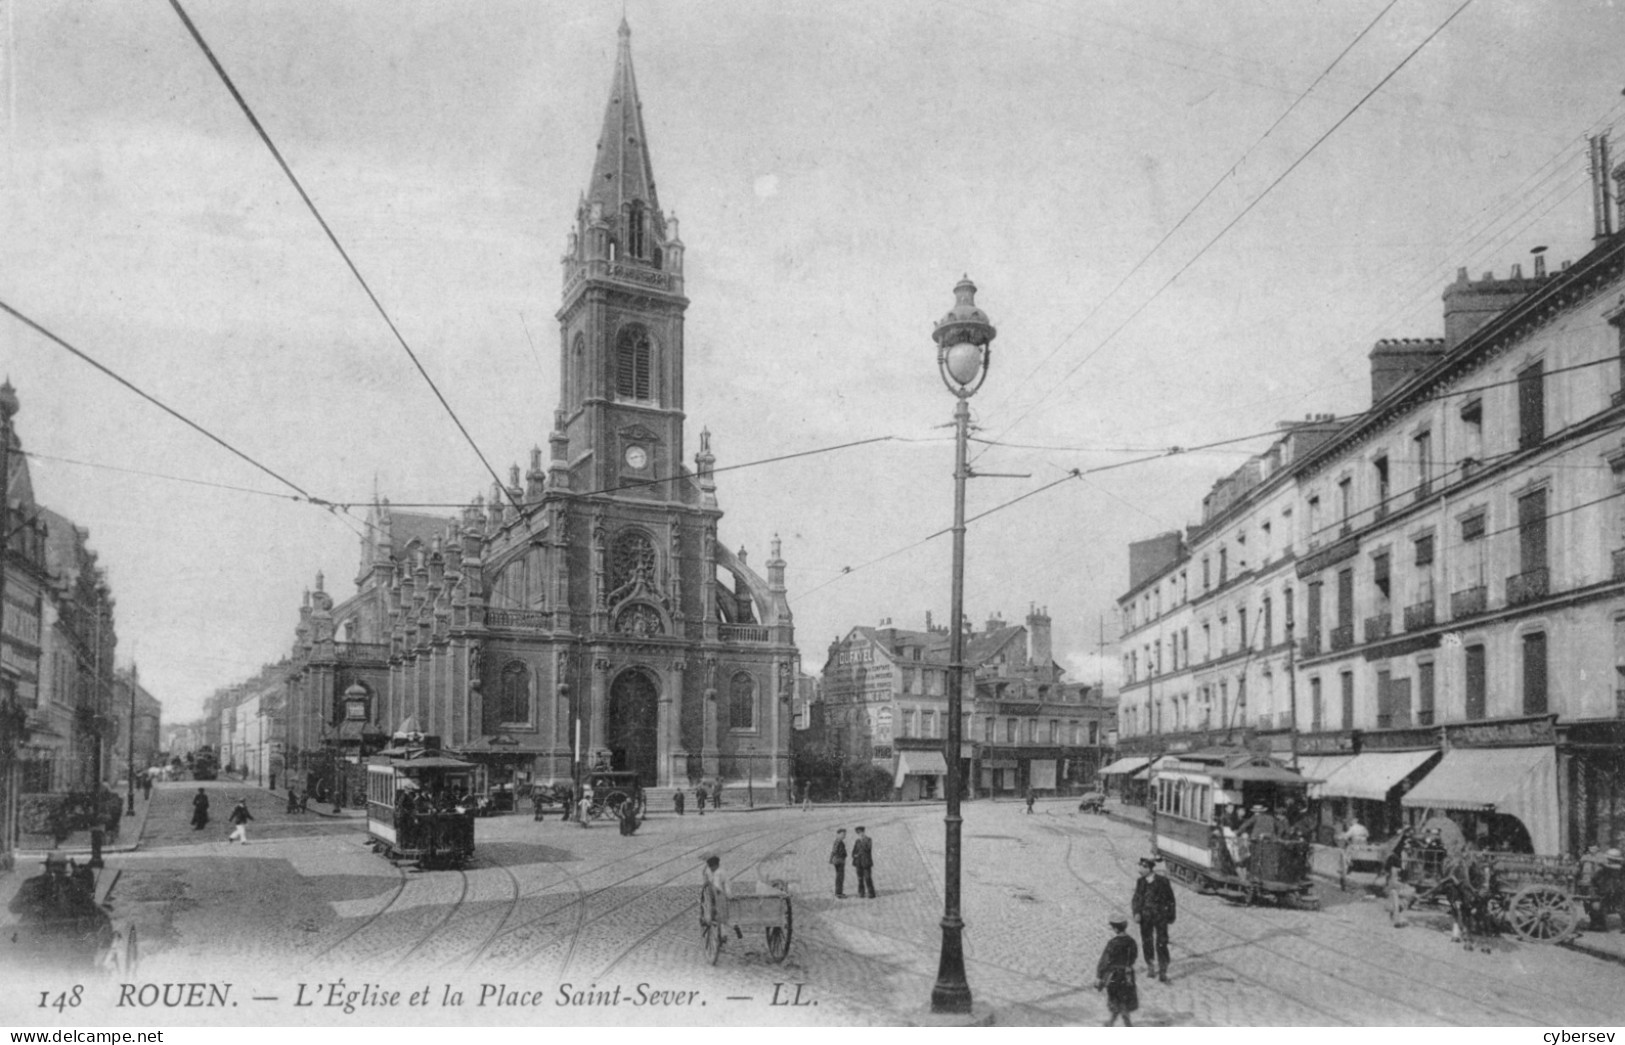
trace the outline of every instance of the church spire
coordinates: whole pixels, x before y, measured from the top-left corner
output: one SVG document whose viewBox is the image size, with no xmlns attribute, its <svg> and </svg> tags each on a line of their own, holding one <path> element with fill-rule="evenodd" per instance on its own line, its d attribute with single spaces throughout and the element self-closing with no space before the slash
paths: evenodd
<svg viewBox="0 0 1625 1045">
<path fill-rule="evenodd" d="M 611 91 L 599 140 L 592 177 L 586 193 L 588 204 L 600 204 L 602 215 L 613 224 L 620 224 L 635 204 L 640 204 L 643 212 L 652 216 L 659 211 L 633 68 L 630 43 L 631 29 L 623 16 L 618 32 L 618 52 Z"/>
</svg>

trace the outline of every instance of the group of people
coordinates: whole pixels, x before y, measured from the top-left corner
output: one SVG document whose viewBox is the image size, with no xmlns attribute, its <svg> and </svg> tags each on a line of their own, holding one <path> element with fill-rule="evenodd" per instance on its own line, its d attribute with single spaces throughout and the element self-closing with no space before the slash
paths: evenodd
<svg viewBox="0 0 1625 1045">
<path fill-rule="evenodd" d="M 1127 1027 L 1132 1025 L 1131 1015 L 1139 1006 L 1136 976 L 1136 968 L 1142 949 L 1145 956 L 1147 976 L 1168 984 L 1169 951 L 1168 932 L 1176 917 L 1176 900 L 1162 857 L 1141 857 L 1129 915 L 1115 914 L 1107 921 L 1113 931 L 1097 964 L 1095 988 L 1105 992 L 1110 1016 L 1105 1025 L 1113 1025 L 1120 1016 Z M 1127 933 L 1131 918 L 1139 924 L 1140 943 Z"/>
<path fill-rule="evenodd" d="M 873 843 L 864 826 L 857 826 L 850 850 L 850 860 L 856 873 L 858 897 L 863 898 L 877 898 L 873 878 Z M 845 889 L 846 871 L 849 855 L 846 839 L 846 829 L 842 828 L 837 830 L 828 861 L 834 870 L 834 896 L 840 899 L 846 898 Z"/>
<path fill-rule="evenodd" d="M 233 826 L 233 830 L 228 836 L 228 842 L 247 844 L 247 823 L 253 818 L 247 807 L 246 799 L 238 798 L 227 819 Z M 208 825 L 210 804 L 206 790 L 200 786 L 192 802 L 193 810 L 190 822 L 193 830 L 202 830 Z"/>
</svg>

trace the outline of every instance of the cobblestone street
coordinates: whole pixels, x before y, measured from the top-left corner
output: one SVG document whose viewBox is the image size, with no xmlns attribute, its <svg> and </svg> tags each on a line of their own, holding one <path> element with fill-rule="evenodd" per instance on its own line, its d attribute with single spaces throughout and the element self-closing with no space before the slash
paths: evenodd
<svg viewBox="0 0 1625 1045">
<path fill-rule="evenodd" d="M 893 1024 L 923 1020 L 939 954 L 943 831 L 940 806 L 891 806 L 654 817 L 630 840 L 602 823 L 589 829 L 517 815 L 480 820 L 478 858 L 465 870 L 419 871 L 373 854 L 360 819 L 286 814 L 268 793 L 241 785 L 209 784 L 213 817 L 245 794 L 255 815 L 248 847 L 227 843 L 221 815 L 202 832 L 187 825 L 193 785 L 158 789 L 140 850 L 109 857 L 115 926 L 136 929 L 142 948 L 139 982 L 230 981 L 275 1009 L 247 1020 L 313 1022 L 334 1018 L 320 1006 L 290 1008 L 297 983 L 342 977 L 350 988 L 460 990 L 483 1022 Z M 1497 940 L 1488 955 L 1450 944 L 1443 916 L 1422 913 L 1403 931 L 1390 928 L 1382 904 L 1324 886 L 1322 911 L 1249 908 L 1179 889 L 1170 985 L 1142 980 L 1139 1018 L 1147 1025 L 1502 1025 L 1617 1024 L 1625 1019 L 1617 966 L 1566 949 Z M 1131 824 L 1073 813 L 1070 802 L 1041 803 L 1030 816 L 1016 803 L 975 802 L 965 806 L 964 905 L 967 966 L 978 1012 L 1003 1025 L 1083 1025 L 1104 1019 L 1104 1002 L 1091 983 L 1109 912 L 1126 909 L 1145 833 Z M 788 876 L 795 880 L 794 937 L 786 963 L 771 963 L 761 933 L 727 941 L 716 967 L 706 964 L 696 923 L 700 860 L 714 851 L 735 879 Z M 835 899 L 826 858 L 833 829 L 862 823 L 875 839 L 877 899 L 858 900 L 849 870 L 848 899 Z M 621 990 L 627 999 L 641 982 L 659 990 L 700 992 L 683 1005 L 563 1005 L 561 993 Z M 454 1021 L 438 1001 L 432 1008 L 364 1013 L 369 1022 Z M 482 987 L 532 996 L 528 1004 L 477 1006 Z M 174 1010 L 166 1019 L 208 1021 L 207 1011 Z"/>
</svg>

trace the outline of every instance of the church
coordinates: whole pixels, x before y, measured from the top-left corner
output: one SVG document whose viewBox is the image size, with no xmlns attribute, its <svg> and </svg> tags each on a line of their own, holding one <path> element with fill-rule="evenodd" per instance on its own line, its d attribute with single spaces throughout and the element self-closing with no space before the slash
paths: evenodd
<svg viewBox="0 0 1625 1045">
<path fill-rule="evenodd" d="M 575 760 L 637 772 L 645 788 L 688 788 L 702 781 L 766 797 L 787 795 L 791 696 L 798 660 L 777 537 L 762 575 L 722 543 L 709 433 L 702 431 L 691 471 L 684 458 L 684 253 L 675 218 L 660 210 L 633 68 L 629 28 L 623 19 L 611 89 L 590 179 L 567 239 L 559 322 L 561 395 L 546 453 L 533 448 L 527 468 L 448 518 L 394 510 L 382 499 L 368 513 L 356 594 L 336 604 L 320 575 L 300 611 L 274 759 L 290 774 L 318 775 L 347 792 L 363 754 L 401 727 L 440 737 L 444 747 L 484 766 L 487 787 L 568 781 Z"/>
</svg>

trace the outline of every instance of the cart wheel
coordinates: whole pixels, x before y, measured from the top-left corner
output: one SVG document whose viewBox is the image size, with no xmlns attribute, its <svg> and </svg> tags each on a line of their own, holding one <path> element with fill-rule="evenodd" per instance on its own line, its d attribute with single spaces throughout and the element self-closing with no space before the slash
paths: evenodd
<svg viewBox="0 0 1625 1045">
<path fill-rule="evenodd" d="M 776 963 L 783 962 L 788 955 L 793 936 L 793 913 L 790 899 L 786 898 L 784 904 L 785 924 L 781 927 L 777 926 L 769 927 L 766 931 L 767 944 L 770 957 Z"/>
<path fill-rule="evenodd" d="M 721 952 L 723 940 L 723 926 L 714 922 L 708 922 L 704 929 L 704 951 L 709 964 L 715 965 Z"/>
<path fill-rule="evenodd" d="M 1545 883 L 1529 883 L 1519 888 L 1510 900 L 1506 914 L 1506 921 L 1516 935 L 1528 941 L 1542 943 L 1556 943 L 1571 937 L 1579 927 L 1580 913 L 1571 896 L 1563 889 Z"/>
</svg>

